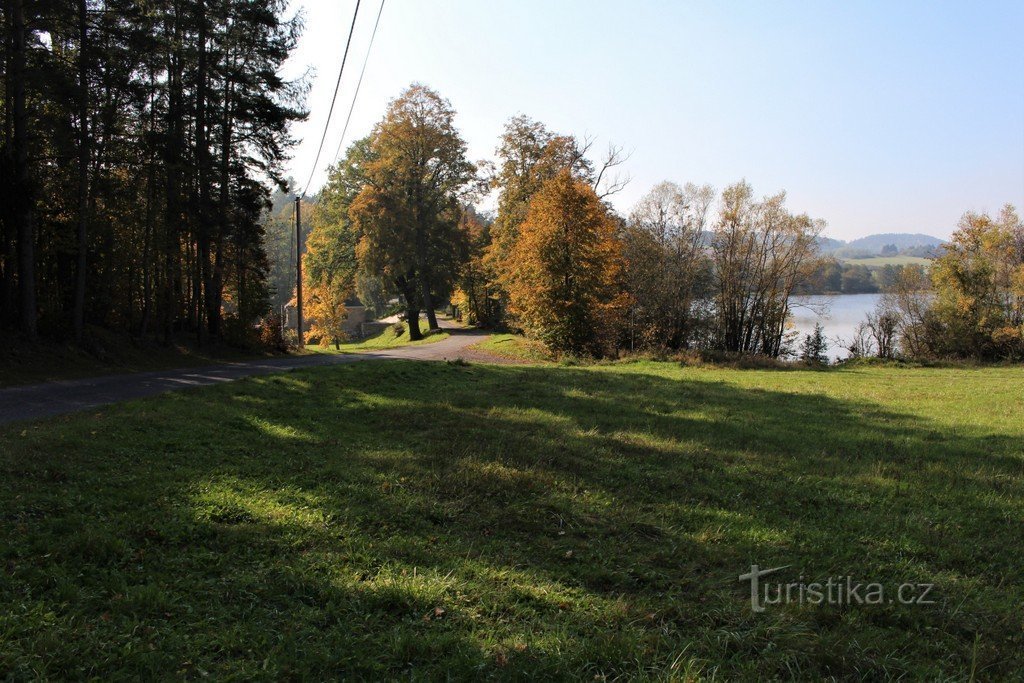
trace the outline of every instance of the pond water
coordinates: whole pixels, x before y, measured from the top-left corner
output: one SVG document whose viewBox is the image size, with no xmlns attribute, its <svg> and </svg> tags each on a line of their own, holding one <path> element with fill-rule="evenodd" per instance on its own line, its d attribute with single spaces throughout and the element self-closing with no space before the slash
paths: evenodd
<svg viewBox="0 0 1024 683">
<path fill-rule="evenodd" d="M 847 347 L 853 338 L 855 329 L 859 323 L 864 322 L 868 314 L 873 312 L 881 294 L 850 294 L 848 295 L 813 295 L 794 297 L 790 298 L 791 320 L 793 327 L 800 335 L 798 345 L 803 341 L 805 335 L 813 331 L 816 322 L 822 325 L 828 344 L 828 357 L 833 361 L 849 357 Z"/>
</svg>

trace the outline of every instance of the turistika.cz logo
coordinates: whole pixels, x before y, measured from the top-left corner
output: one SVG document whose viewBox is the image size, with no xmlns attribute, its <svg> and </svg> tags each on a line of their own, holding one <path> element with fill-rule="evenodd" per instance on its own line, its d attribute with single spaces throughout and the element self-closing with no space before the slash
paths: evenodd
<svg viewBox="0 0 1024 683">
<path fill-rule="evenodd" d="M 873 605 L 890 604 L 913 605 L 930 605 L 936 602 L 932 596 L 935 584 L 903 582 L 890 591 L 883 583 L 858 581 L 851 576 L 830 577 L 826 580 L 806 583 L 802 574 L 798 581 L 786 583 L 774 581 L 764 581 L 763 578 L 789 568 L 789 565 L 764 569 L 751 564 L 750 571 L 739 576 L 739 581 L 749 581 L 751 606 L 753 612 L 764 612 L 768 606 L 784 604 L 815 605 Z"/>
</svg>

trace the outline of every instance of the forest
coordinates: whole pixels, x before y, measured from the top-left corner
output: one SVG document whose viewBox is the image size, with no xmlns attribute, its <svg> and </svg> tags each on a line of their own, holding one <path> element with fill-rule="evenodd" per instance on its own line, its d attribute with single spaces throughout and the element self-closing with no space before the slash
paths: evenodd
<svg viewBox="0 0 1024 683">
<path fill-rule="evenodd" d="M 17 328 L 25 339 L 69 339 L 88 346 L 90 328 L 111 329 L 136 339 L 167 343 L 184 334 L 203 344 L 222 339 L 244 342 L 268 310 L 267 256 L 263 221 L 271 186 L 284 186 L 281 167 L 293 145 L 288 126 L 303 117 L 304 82 L 282 81 L 279 69 L 295 45 L 301 26 L 296 17 L 285 17 L 285 0 L 255 3 L 242 0 L 171 0 L 143 3 L 126 0 L 87 0 L 59 3 L 12 0 L 3 4 L 3 126 L 0 160 L 5 195 L 0 236 L 0 319 L 5 329 Z"/>
</svg>

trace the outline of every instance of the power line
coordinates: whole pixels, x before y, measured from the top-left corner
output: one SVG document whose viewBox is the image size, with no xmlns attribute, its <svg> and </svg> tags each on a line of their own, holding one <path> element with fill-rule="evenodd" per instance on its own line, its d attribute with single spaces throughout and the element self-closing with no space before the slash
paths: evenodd
<svg viewBox="0 0 1024 683">
<path fill-rule="evenodd" d="M 333 161 L 336 163 L 341 153 L 346 134 L 356 101 L 366 68 L 368 60 L 383 9 L 385 0 L 381 0 L 380 6 L 361 70 L 342 132 L 338 147 Z"/>
<path fill-rule="evenodd" d="M 361 0 L 357 0 L 350 29 L 337 79 L 324 129 L 318 149 L 308 180 L 302 194 L 303 197 L 308 190 L 316 170 L 320 155 L 322 151 L 326 136 L 329 127 L 340 85 L 342 76 L 350 46 Z"/>
</svg>

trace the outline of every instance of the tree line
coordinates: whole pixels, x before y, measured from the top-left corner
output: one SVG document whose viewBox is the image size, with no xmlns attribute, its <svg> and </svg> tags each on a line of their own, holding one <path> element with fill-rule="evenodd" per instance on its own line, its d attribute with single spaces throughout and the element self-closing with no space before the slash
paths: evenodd
<svg viewBox="0 0 1024 683">
<path fill-rule="evenodd" d="M 626 182 L 615 172 L 625 159 L 618 147 L 596 156 L 592 140 L 554 132 L 523 114 L 509 120 L 497 146 L 495 161 L 470 163 L 450 102 L 425 86 L 416 83 L 394 100 L 371 134 L 351 145 L 315 202 L 305 271 L 309 305 L 324 319 L 315 336 L 337 342 L 343 334 L 344 301 L 354 293 L 377 306 L 393 297 L 401 301 L 413 340 L 422 337 L 418 319 L 423 311 L 429 328 L 437 328 L 435 310 L 448 302 L 471 324 L 519 330 L 545 343 L 555 354 L 609 356 L 625 351 L 711 351 L 741 354 L 821 356 L 812 338 L 799 350 L 789 325 L 791 297 L 832 278 L 850 287 L 871 274 L 845 270 L 817 249 L 825 222 L 788 209 L 784 192 L 761 198 L 744 180 L 717 192 L 708 185 L 661 183 L 643 197 L 628 216 L 620 216 L 608 201 Z M 1022 356 L 1024 296 L 1024 231 L 1010 206 L 998 218 L 969 214 L 930 271 L 919 267 L 885 268 L 872 283 L 887 292 L 885 308 L 866 322 L 860 352 L 919 357 L 1009 358 Z M 483 213 L 474 207 L 489 193 L 496 193 L 496 211 Z"/>
<path fill-rule="evenodd" d="M 615 172 L 625 158 L 615 146 L 595 160 L 593 141 L 555 132 L 524 115 L 510 119 L 498 144 L 496 162 L 470 163 L 449 102 L 427 87 L 415 84 L 395 99 L 370 135 L 354 143 L 334 169 L 316 202 L 305 271 L 311 303 L 333 320 L 350 294 L 387 291 L 402 299 L 413 340 L 421 336 L 418 319 L 423 310 L 430 328 L 436 328 L 435 308 L 450 301 L 470 323 L 524 330 L 560 354 L 612 355 L 623 349 L 712 349 L 777 356 L 783 353 L 790 294 L 812 275 L 817 259 L 815 243 L 825 223 L 787 210 L 784 193 L 760 199 L 745 181 L 716 194 L 709 186 L 662 184 L 652 190 L 628 217 L 618 216 L 608 200 L 626 182 Z M 491 216 L 474 210 L 474 202 L 487 192 L 497 192 L 497 210 Z M 336 339 L 341 330 L 320 329 L 320 336 Z"/>
<path fill-rule="evenodd" d="M 891 285 L 886 288 L 877 308 L 857 330 L 849 349 L 853 356 L 903 357 L 917 359 L 963 358 L 987 361 L 1024 359 L 1024 223 L 1012 205 L 1006 205 L 995 217 L 986 213 L 967 212 L 961 219 L 957 229 L 928 270 L 918 266 L 903 266 Z"/>
<path fill-rule="evenodd" d="M 87 343 L 90 325 L 119 330 L 138 338 L 168 341 L 183 333 L 204 342 L 226 338 L 242 341 L 268 310 L 267 257 L 262 218 L 268 199 L 267 181 L 283 186 L 282 165 L 292 145 L 289 125 L 303 117 L 304 82 L 284 82 L 278 72 L 299 37 L 300 20 L 285 16 L 287 0 L 80 0 L 60 3 L 5 0 L 1 8 L 5 34 L 0 57 L 4 124 L 0 140 L 0 185 L 5 193 L 0 220 L 0 318 L 5 328 L 18 327 L 27 338 L 70 338 Z"/>
</svg>

